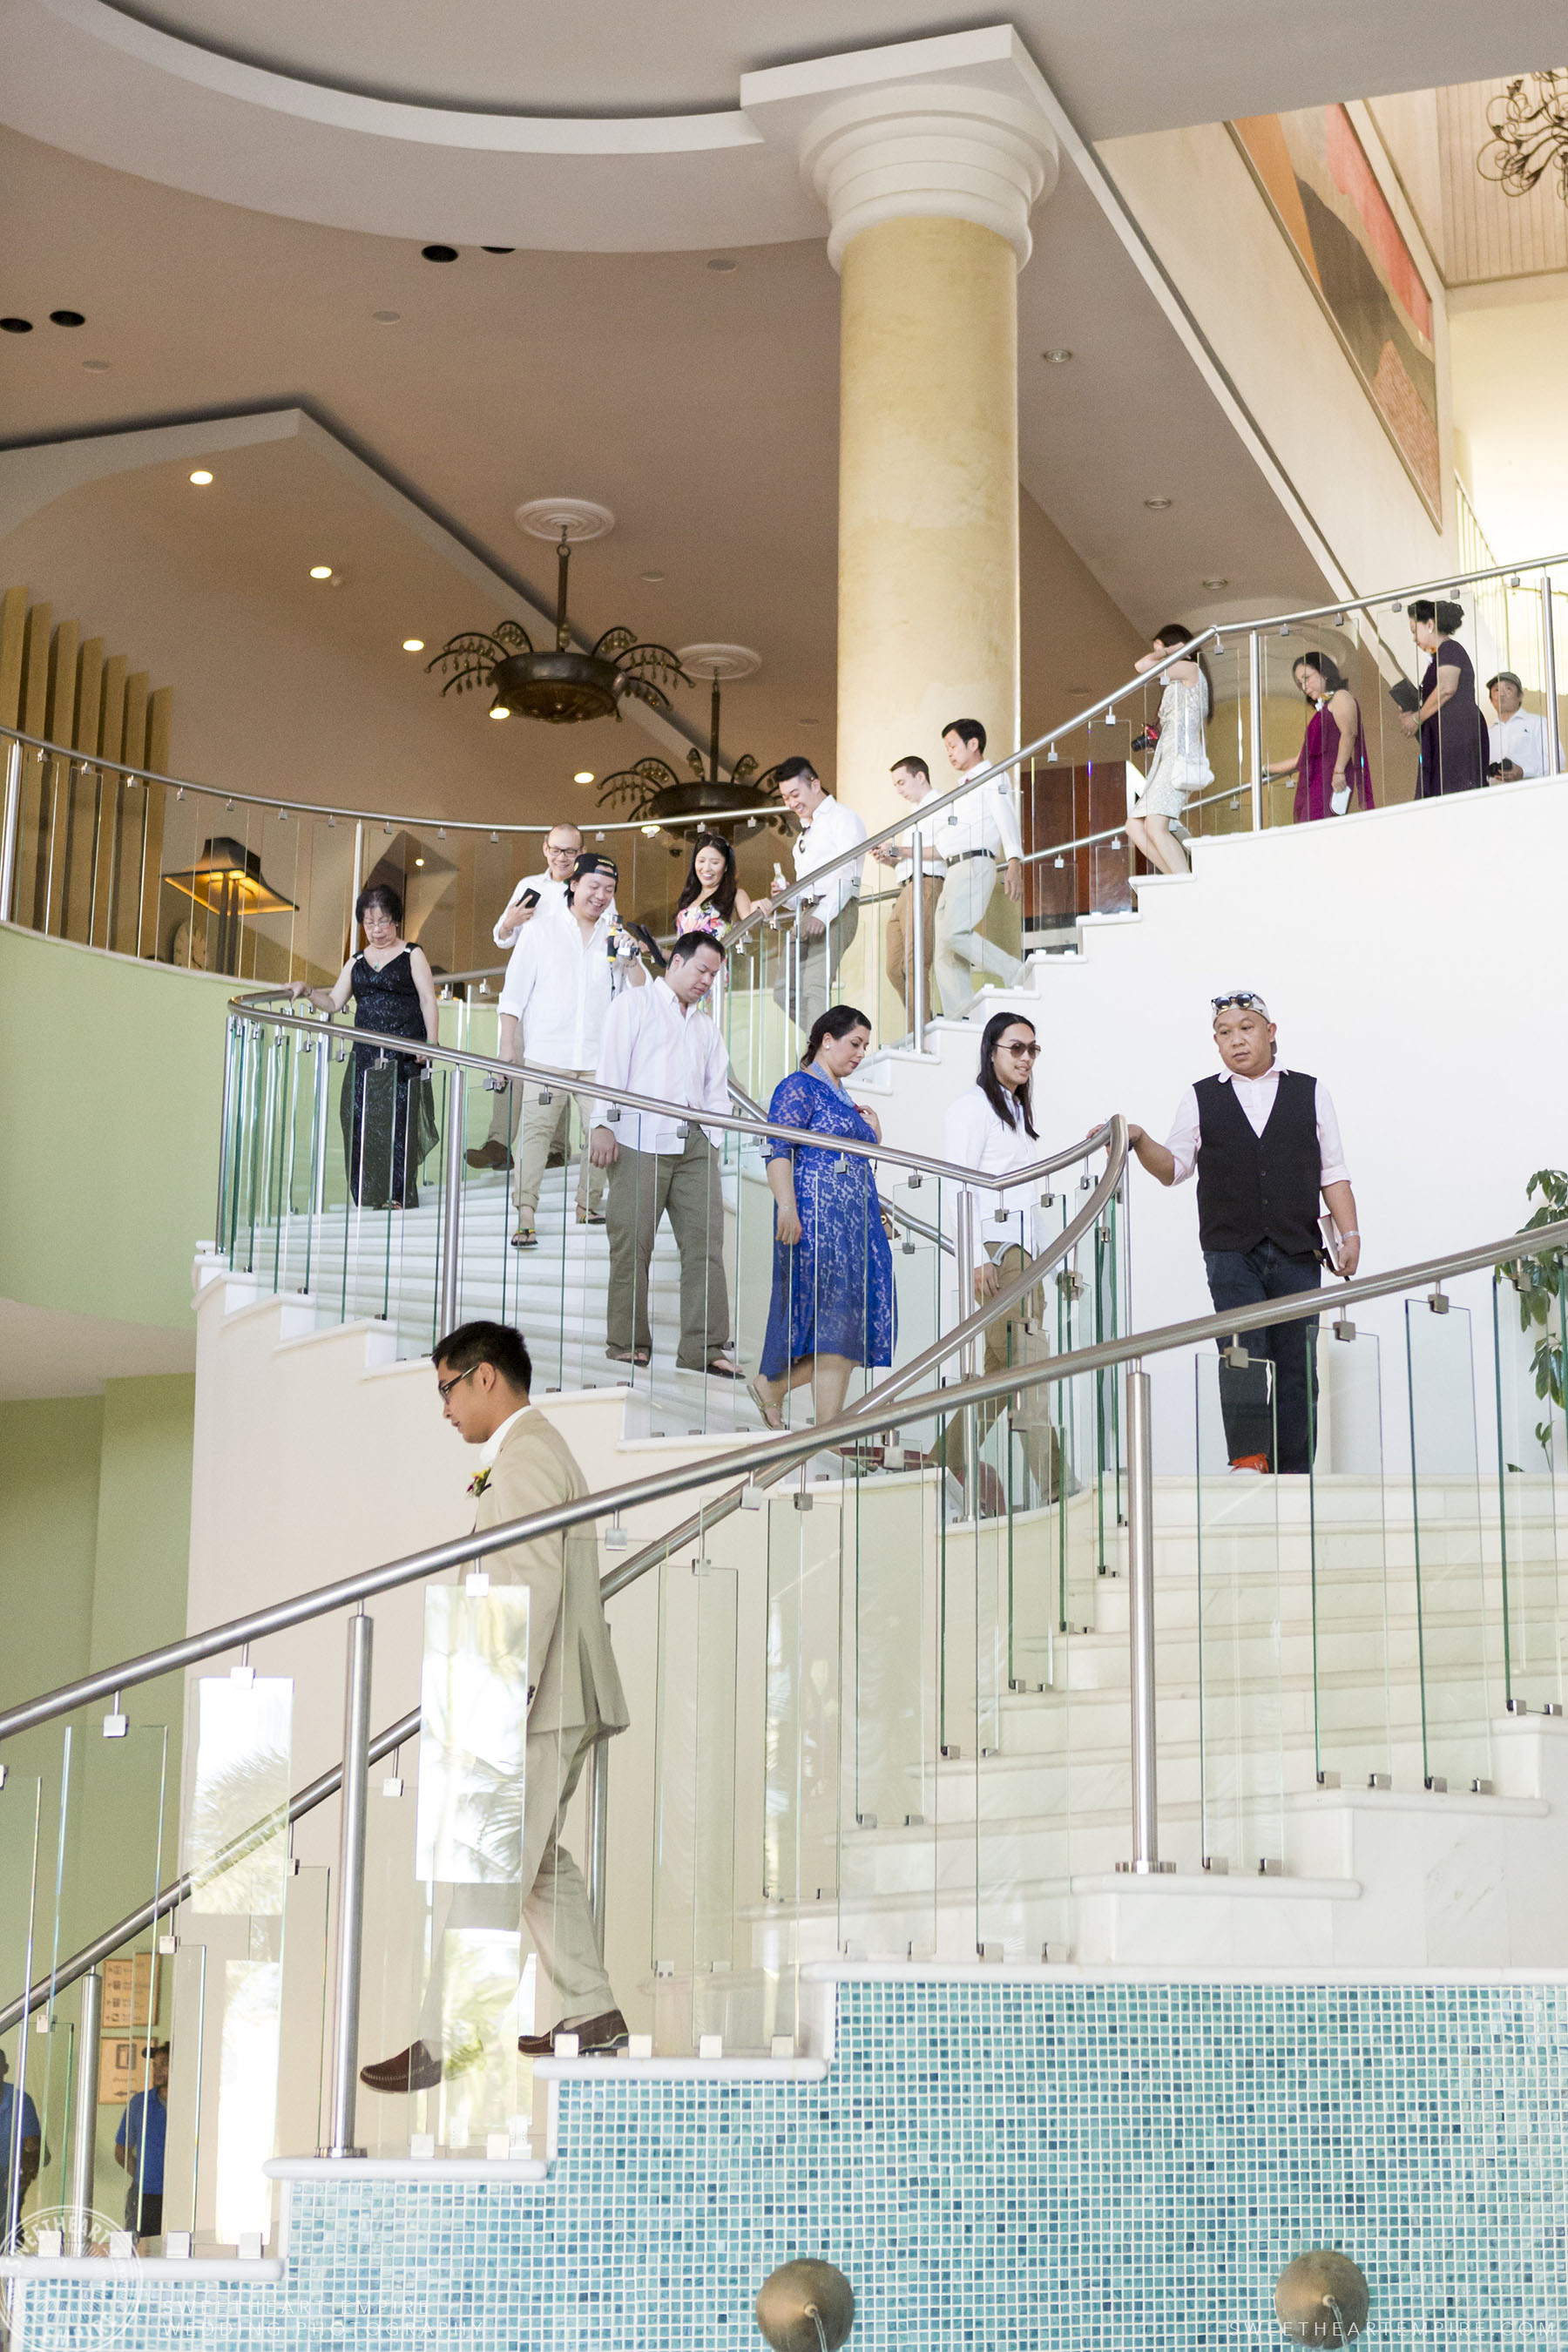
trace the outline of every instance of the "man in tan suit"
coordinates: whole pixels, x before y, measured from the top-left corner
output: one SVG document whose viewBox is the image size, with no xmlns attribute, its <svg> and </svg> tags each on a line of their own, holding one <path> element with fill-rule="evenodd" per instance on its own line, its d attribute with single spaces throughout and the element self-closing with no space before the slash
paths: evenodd
<svg viewBox="0 0 1568 2352">
<path fill-rule="evenodd" d="M 613 2049 L 626 2039 L 626 2028 L 605 1974 L 582 1871 L 558 1841 L 567 1807 L 595 1738 L 625 1728 L 629 1719 L 600 1598 L 597 1541 L 590 1522 L 486 1555 L 479 1562 L 494 1585 L 526 1585 L 530 1591 L 528 1720 L 521 1829 L 521 1925 L 551 1979 L 563 2014 L 558 2031 L 576 2032 L 581 2051 Z M 446 1417 L 478 1454 L 476 1533 L 579 1498 L 588 1491 L 581 1470 L 564 1440 L 530 1401 L 531 1361 L 520 1333 L 501 1324 L 471 1321 L 439 1341 L 433 1353 Z M 433 1968 L 418 2038 L 398 2056 L 363 2067 L 361 2079 L 374 2090 L 402 2094 L 433 2087 L 442 2078 L 441 1968 Z M 510 1886 L 467 1886 L 455 1889 L 446 1927 L 509 1926 L 515 1921 L 518 1892 Z M 553 2033 L 520 2038 L 523 2055 L 548 2054 Z"/>
</svg>

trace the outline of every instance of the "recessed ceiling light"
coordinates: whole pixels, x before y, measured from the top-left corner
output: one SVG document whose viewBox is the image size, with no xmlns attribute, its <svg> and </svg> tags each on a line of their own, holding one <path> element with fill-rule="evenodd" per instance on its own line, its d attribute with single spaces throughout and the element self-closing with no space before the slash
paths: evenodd
<svg viewBox="0 0 1568 2352">
<path fill-rule="evenodd" d="M 415 636 L 403 640 L 403 650 L 413 653 L 424 650 L 425 641 Z"/>
<path fill-rule="evenodd" d="M 1205 588 L 1213 591 L 1222 590 L 1229 585 L 1228 575 L 1203 579 L 1202 584 Z"/>
<path fill-rule="evenodd" d="M 726 274 L 735 272 L 739 266 L 735 259 L 728 257 L 713 257 L 707 261 L 706 267 L 710 272 Z"/>
<path fill-rule="evenodd" d="M 0 319 L 0 331 L 14 334 L 23 334 L 33 331 L 33 321 L 22 318 L 7 316 Z"/>
<path fill-rule="evenodd" d="M 516 249 L 510 247 L 503 247 L 493 246 L 484 246 L 480 249 L 489 254 L 504 256 L 512 254 Z"/>
<path fill-rule="evenodd" d="M 1071 361 L 1074 356 L 1073 351 L 1066 346 L 1047 350 L 1042 356 L 1047 362 L 1053 365 L 1063 365 Z"/>
<path fill-rule="evenodd" d="M 428 261 L 438 263 L 453 263 L 458 258 L 458 248 L 443 244 L 432 244 L 422 247 L 422 256 Z"/>
<path fill-rule="evenodd" d="M 51 311 L 49 315 L 51 322 L 67 329 L 79 328 L 86 323 L 84 314 L 72 310 L 63 309 Z"/>
<path fill-rule="evenodd" d="M 574 782 L 580 785 L 585 785 L 592 784 L 595 781 L 595 775 L 593 772 L 584 770 L 574 772 Z"/>
<path fill-rule="evenodd" d="M 208 486 L 214 481 L 214 475 L 205 468 L 198 468 L 190 473 L 189 479 L 192 484 L 197 486 Z"/>
<path fill-rule="evenodd" d="M 332 568 L 327 564 L 319 564 L 310 567 L 309 575 L 312 580 L 324 581 L 331 579 Z"/>
<path fill-rule="evenodd" d="M 89 359 L 82 362 L 82 368 L 88 372 L 100 373 L 110 371 L 110 363 L 105 359 Z"/>
<path fill-rule="evenodd" d="M 372 312 L 371 316 L 374 322 L 384 324 L 397 323 L 401 320 L 402 313 L 395 310 L 378 310 Z"/>
<path fill-rule="evenodd" d="M 644 835 L 649 837 L 657 837 L 660 827 L 656 824 L 646 824 L 640 829 Z"/>
<path fill-rule="evenodd" d="M 1173 502 L 1169 496 L 1146 497 L 1143 501 L 1145 508 L 1151 510 L 1162 510 L 1168 509 Z"/>
<path fill-rule="evenodd" d="M 510 713 L 509 709 L 501 704 L 491 707 L 489 715 L 491 719 L 504 719 L 510 717 Z"/>
<path fill-rule="evenodd" d="M 649 570 L 642 572 L 639 577 L 646 583 L 656 584 L 663 583 L 667 576 L 662 571 Z"/>
<path fill-rule="evenodd" d="M 415 867 L 422 868 L 425 864 L 425 860 L 423 856 L 416 856 L 414 861 Z"/>
</svg>

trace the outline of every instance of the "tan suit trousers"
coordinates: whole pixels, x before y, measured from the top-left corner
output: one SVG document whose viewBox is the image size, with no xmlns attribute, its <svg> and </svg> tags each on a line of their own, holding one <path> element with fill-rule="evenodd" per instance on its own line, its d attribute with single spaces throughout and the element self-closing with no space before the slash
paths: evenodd
<svg viewBox="0 0 1568 2352">
<path fill-rule="evenodd" d="M 596 1736 L 593 1726 L 529 1733 L 525 1749 L 521 1885 L 452 1886 L 443 1916 L 437 1917 L 433 1963 L 418 2030 L 430 2050 L 454 2059 L 468 2049 L 489 2046 L 507 2000 L 491 1976 L 479 1994 L 464 1990 L 473 1977 L 446 1948 L 446 1937 L 476 1928 L 521 1933 L 519 1967 L 531 1947 L 550 1979 L 560 2017 L 578 2018 L 603 2013 L 616 2005 L 593 1922 L 585 1882 L 579 1865 L 559 1842 L 566 1811 Z M 516 1803 L 509 1790 L 500 1801 Z"/>
<path fill-rule="evenodd" d="M 652 1347 L 648 1308 L 648 1272 L 657 1228 L 668 1212 L 680 1261 L 680 1333 L 676 1362 L 683 1369 L 702 1371 L 729 1346 L 730 1313 L 722 1255 L 724 1220 L 718 1151 L 694 1122 L 680 1154 L 658 1155 L 622 1148 L 610 1171 L 606 1204 L 610 1265 L 605 1346 L 609 1356 L 623 1360 Z"/>
<path fill-rule="evenodd" d="M 1034 1499 L 1041 1503 L 1058 1500 L 1060 1484 L 1060 1444 L 1052 1418 L 1059 1391 L 1052 1384 L 1020 1391 L 1011 1410 L 1011 1430 L 1024 1440 L 1026 1459 L 1036 1491 Z M 1047 1307 L 1043 1284 L 1026 1294 L 1008 1314 L 986 1326 L 983 1370 L 987 1377 L 1041 1360 L 1052 1352 L 1045 1321 Z M 966 1454 L 965 1416 L 960 1412 L 949 1423 L 939 1454 L 945 1466 L 964 1476 Z M 1010 1410 L 1004 1400 L 975 1407 L 976 1442 L 982 1448 L 990 1432 Z M 1022 1247 L 1013 1244 L 993 1261 L 1003 1285 L 1016 1278 L 1026 1264 Z"/>
</svg>

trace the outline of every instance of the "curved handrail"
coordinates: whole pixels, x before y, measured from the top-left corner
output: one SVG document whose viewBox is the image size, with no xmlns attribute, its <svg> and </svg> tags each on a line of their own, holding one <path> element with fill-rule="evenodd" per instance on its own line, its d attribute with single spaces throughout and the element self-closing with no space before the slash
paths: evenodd
<svg viewBox="0 0 1568 2352">
<path fill-rule="evenodd" d="M 803 1433 L 782 1432 L 676 1468 L 667 1469 L 418 1551 L 268 1606 L 0 1711 L 0 1741 L 86 1705 L 320 1616 L 501 1550 L 715 1483 L 718 1478 L 799 1465 L 816 1453 L 865 1434 L 865 1413 L 858 1410 Z M 1568 1246 L 1567 1219 L 1346 1284 L 1326 1296 L 1320 1290 L 1220 1312 L 1078 1349 L 1063 1355 L 903 1397 L 876 1417 L 892 1428 L 1003 1399 L 1012 1393 L 1274 1324 L 1315 1318 L 1326 1309 L 1435 1285 L 1459 1274 L 1510 1265 Z M 621 1589 L 619 1570 L 601 1579 L 606 1594 Z"/>
<path fill-rule="evenodd" d="M 0 726 L 0 742 L 15 742 L 47 757 L 120 776 L 137 785 L 154 784 L 174 791 L 178 797 L 191 793 L 234 806 L 257 807 L 302 816 L 435 828 L 448 832 L 521 838 L 546 835 L 563 820 L 558 816 L 546 824 L 527 824 L 499 820 L 461 820 L 447 816 L 403 814 L 379 807 L 357 807 L 284 799 L 168 775 L 151 768 L 34 736 L 17 728 Z M 657 830 L 672 830 L 679 826 L 749 821 L 760 826 L 764 818 L 755 806 L 659 819 Z M 580 826 L 575 816 L 568 820 L 582 832 L 646 831 L 648 819 L 613 819 L 593 813 Z"/>
<path fill-rule="evenodd" d="M 656 1097 L 588 1082 L 563 1070 L 524 1061 L 510 1062 L 429 1041 L 414 1041 L 355 1030 L 327 1016 L 299 1015 L 264 1008 L 277 992 L 254 992 L 228 1000 L 232 1014 L 255 1023 L 363 1041 L 374 1036 L 381 1049 L 510 1079 L 521 1078 L 574 1090 L 636 1111 L 668 1117 L 673 1106 Z M 1076 1163 L 1090 1147 L 1079 1142 L 1016 1171 L 1008 1171 L 1004 1183 L 984 1182 L 981 1171 L 881 1143 L 835 1136 L 831 1142 L 837 1152 L 906 1168 L 916 1175 L 948 1181 L 973 1192 L 1006 1192 L 1023 1189 L 1058 1168 Z M 689 1123 L 716 1127 L 743 1135 L 821 1149 L 824 1141 L 820 1132 L 800 1130 L 738 1114 L 693 1109 L 686 1113 Z"/>
</svg>

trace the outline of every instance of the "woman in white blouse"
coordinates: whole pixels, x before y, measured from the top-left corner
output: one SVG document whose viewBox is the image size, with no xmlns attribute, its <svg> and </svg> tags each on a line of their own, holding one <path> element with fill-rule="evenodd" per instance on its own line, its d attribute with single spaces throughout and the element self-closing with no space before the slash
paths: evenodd
<svg viewBox="0 0 1568 2352">
<path fill-rule="evenodd" d="M 1026 1188 L 1007 1186 L 1005 1179 L 1044 1158 L 1032 1114 L 1032 1077 L 1039 1049 L 1033 1023 L 1024 1016 L 1004 1012 L 994 1015 L 984 1029 L 977 1082 L 952 1104 L 945 1118 L 944 1157 L 983 1180 L 966 1188 L 973 1202 L 976 1244 L 984 1252 L 973 1274 L 976 1303 L 994 1296 L 1039 1249 L 1035 1213 L 1039 1179 Z M 984 1331 L 984 1370 L 989 1374 L 1039 1359 L 1049 1348 L 1043 1328 L 1044 1289 L 1036 1287 Z M 1058 1443 L 1050 1421 L 1050 1391 L 1025 1391 L 1013 1416 L 1013 1428 L 1022 1433 L 1037 1502 L 1054 1499 L 1058 1490 Z M 950 1431 L 948 1467 L 963 1477 L 963 1460 L 952 1458 L 954 1445 L 962 1444 L 962 1423 Z M 981 1407 L 977 1416 L 980 1443 L 1003 1409 L 995 1405 Z"/>
</svg>

